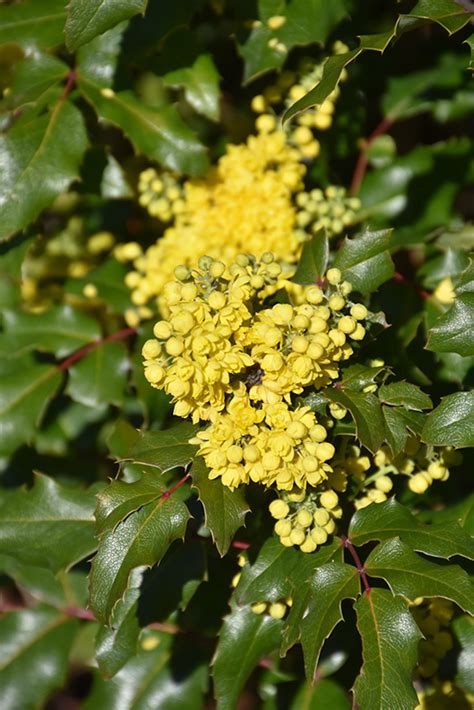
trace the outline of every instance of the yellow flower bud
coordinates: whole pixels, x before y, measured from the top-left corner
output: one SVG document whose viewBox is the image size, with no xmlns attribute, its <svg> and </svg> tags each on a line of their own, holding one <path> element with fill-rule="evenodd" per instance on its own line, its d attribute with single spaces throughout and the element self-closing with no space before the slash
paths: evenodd
<svg viewBox="0 0 474 710">
<path fill-rule="evenodd" d="M 416 473 L 409 481 L 408 486 L 412 492 L 419 494 L 423 493 L 429 488 L 429 484 L 425 477 L 420 473 Z"/>
<path fill-rule="evenodd" d="M 160 340 L 166 340 L 170 337 L 172 333 L 172 329 L 170 325 L 167 321 L 162 320 L 156 323 L 153 329 L 153 332 L 156 338 Z"/>
<path fill-rule="evenodd" d="M 261 114 L 256 121 L 256 128 L 259 133 L 266 134 L 270 133 L 274 131 L 276 127 L 276 119 L 272 115 L 268 114 Z"/>
<path fill-rule="evenodd" d="M 338 496 L 333 490 L 329 490 L 322 493 L 320 497 L 320 502 L 323 507 L 330 510 L 334 508 L 338 505 Z"/>
<path fill-rule="evenodd" d="M 305 540 L 300 546 L 300 550 L 305 553 L 311 553 L 315 551 L 317 547 L 316 543 L 314 541 L 311 537 L 311 535 L 308 535 Z"/>
<path fill-rule="evenodd" d="M 236 464 L 241 462 L 243 457 L 243 451 L 241 447 L 237 445 L 231 445 L 226 452 L 227 460 L 231 463 Z"/>
<path fill-rule="evenodd" d="M 307 435 L 308 431 L 307 427 L 303 423 L 299 421 L 293 421 L 287 426 L 286 433 L 293 439 L 303 439 Z"/>
<path fill-rule="evenodd" d="M 179 356 L 183 352 L 184 348 L 184 344 L 183 339 L 173 336 L 168 339 L 165 345 L 165 349 L 168 354 L 174 357 Z"/>
<path fill-rule="evenodd" d="M 277 469 L 280 465 L 281 461 L 280 456 L 277 455 L 271 452 L 266 452 L 262 458 L 262 465 L 266 471 L 273 471 Z"/>
<path fill-rule="evenodd" d="M 339 311 L 343 309 L 345 305 L 345 299 L 341 296 L 337 294 L 335 294 L 330 298 L 328 302 L 329 308 L 333 311 Z"/>
<path fill-rule="evenodd" d="M 312 440 L 317 443 L 320 443 L 325 441 L 327 434 L 326 429 L 321 425 L 317 424 L 312 427 L 309 431 L 309 435 Z"/>
<path fill-rule="evenodd" d="M 342 278 L 342 274 L 340 270 L 336 268 L 331 268 L 327 271 L 326 276 L 326 278 L 329 284 L 334 285 L 336 285 L 340 283 Z"/>
<path fill-rule="evenodd" d="M 364 327 L 359 323 L 358 323 L 355 329 L 351 334 L 350 337 L 354 340 L 358 341 L 362 340 L 365 336 L 366 331 Z"/>
<path fill-rule="evenodd" d="M 275 30 L 279 29 L 281 27 L 285 24 L 287 20 L 286 16 L 282 15 L 277 15 L 270 17 L 267 21 L 267 25 L 270 29 Z"/>
<path fill-rule="evenodd" d="M 374 484 L 377 489 L 385 493 L 387 493 L 392 489 L 393 483 L 389 476 L 384 475 L 376 479 L 375 484 Z"/>
<path fill-rule="evenodd" d="M 347 296 L 352 292 L 353 288 L 351 283 L 347 281 L 343 281 L 341 285 L 340 284 L 340 289 L 341 295 L 346 296 Z"/>
<path fill-rule="evenodd" d="M 269 507 L 269 511 L 271 515 L 274 519 L 281 520 L 286 517 L 290 511 L 290 509 L 287 503 L 279 499 L 276 499 L 270 503 Z"/>
<path fill-rule="evenodd" d="M 338 327 L 343 333 L 348 334 L 353 333 L 356 327 L 356 322 L 353 317 L 347 316 L 342 316 L 338 322 Z"/>
<path fill-rule="evenodd" d="M 328 442 L 324 442 L 317 445 L 316 450 L 316 454 L 317 458 L 321 461 L 326 461 L 332 458 L 335 453 L 335 449 L 333 445 Z"/>
<path fill-rule="evenodd" d="M 223 308 L 226 304 L 227 300 L 224 294 L 218 291 L 212 291 L 208 298 L 208 302 L 210 307 L 215 310 L 219 310 Z"/>
<path fill-rule="evenodd" d="M 286 608 L 287 608 L 285 604 L 280 602 L 276 602 L 271 604 L 269 608 L 269 613 L 272 618 L 277 619 L 281 619 L 285 616 L 286 612 Z"/>
<path fill-rule="evenodd" d="M 161 365 L 153 364 L 146 367 L 144 371 L 145 378 L 152 384 L 158 384 L 163 381 L 165 375 L 165 371 Z"/>
<path fill-rule="evenodd" d="M 292 540 L 293 545 L 301 545 L 304 541 L 306 536 L 305 532 L 301 529 L 297 528 L 294 528 L 291 533 L 290 536 L 291 542 Z"/>
<path fill-rule="evenodd" d="M 318 509 L 314 512 L 313 517 L 315 524 L 321 527 L 326 526 L 330 519 L 330 516 L 326 509 Z"/>
<path fill-rule="evenodd" d="M 304 508 L 297 513 L 296 519 L 299 524 L 304 528 L 306 528 L 313 524 L 313 517 L 310 511 Z"/>
<path fill-rule="evenodd" d="M 292 350 L 297 353 L 305 353 L 307 350 L 309 345 L 308 341 L 304 336 L 300 335 L 295 335 L 292 341 Z"/>
<path fill-rule="evenodd" d="M 251 104 L 251 109 L 256 113 L 264 113 L 267 109 L 267 103 L 263 95 L 257 95 L 252 98 Z"/>
<path fill-rule="evenodd" d="M 277 521 L 274 527 L 275 533 L 280 537 L 287 537 L 291 534 L 292 526 L 291 521 L 287 519 L 283 519 Z"/>
<path fill-rule="evenodd" d="M 267 606 L 266 602 L 258 602 L 251 604 L 251 609 L 255 614 L 260 615 L 266 611 Z"/>
<path fill-rule="evenodd" d="M 367 308 L 362 304 L 354 304 L 351 308 L 350 312 L 353 318 L 357 320 L 363 320 L 367 317 L 368 313 Z"/>
<path fill-rule="evenodd" d="M 306 294 L 306 301 L 311 304 L 318 305 L 323 301 L 324 295 L 321 289 L 317 286 L 312 286 L 307 289 Z"/>
<path fill-rule="evenodd" d="M 324 544 L 327 540 L 328 536 L 327 532 L 323 528 L 315 526 L 311 531 L 311 536 L 314 542 L 318 545 Z"/>
</svg>

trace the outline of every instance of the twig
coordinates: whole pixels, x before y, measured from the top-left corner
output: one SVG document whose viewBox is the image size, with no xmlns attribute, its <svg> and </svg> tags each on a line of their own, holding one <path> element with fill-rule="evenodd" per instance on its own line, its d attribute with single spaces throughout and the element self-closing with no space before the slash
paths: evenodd
<svg viewBox="0 0 474 710">
<path fill-rule="evenodd" d="M 235 540 L 231 542 L 231 546 L 236 549 L 246 550 L 250 548 L 250 544 L 242 541 Z"/>
<path fill-rule="evenodd" d="M 65 101 L 73 89 L 77 78 L 77 74 L 75 70 L 71 70 L 68 74 L 66 83 L 62 94 L 59 101 Z"/>
<path fill-rule="evenodd" d="M 360 558 L 355 548 L 351 542 L 346 536 L 342 536 L 341 538 L 344 546 L 350 553 L 354 561 L 357 570 L 361 579 L 366 592 L 369 597 L 371 589 L 364 567 L 361 562 Z"/>
<path fill-rule="evenodd" d="M 357 161 L 352 180 L 350 190 L 350 195 L 356 195 L 358 192 L 368 166 L 367 150 L 376 138 L 384 133 L 389 129 L 393 122 L 391 118 L 385 116 L 370 136 L 364 141 Z"/>
<path fill-rule="evenodd" d="M 61 371 L 67 371 L 68 368 L 75 363 L 103 344 L 123 339 L 135 334 L 137 332 L 135 328 L 126 328 L 103 338 L 96 340 L 84 346 L 75 352 L 58 365 L 58 369 Z"/>
<path fill-rule="evenodd" d="M 178 489 L 189 479 L 191 475 L 189 470 L 181 479 L 170 488 L 165 491 L 160 497 L 160 502 L 164 502 L 166 500 Z"/>
</svg>

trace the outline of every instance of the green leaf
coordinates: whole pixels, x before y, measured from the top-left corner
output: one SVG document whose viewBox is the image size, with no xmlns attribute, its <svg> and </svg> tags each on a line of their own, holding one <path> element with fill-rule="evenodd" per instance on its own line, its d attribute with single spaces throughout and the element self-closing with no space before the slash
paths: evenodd
<svg viewBox="0 0 474 710">
<path fill-rule="evenodd" d="M 93 407 L 104 403 L 108 403 L 119 406 L 123 403 L 125 391 L 127 384 L 127 374 L 129 370 L 129 362 L 126 350 L 121 342 L 108 342 L 96 347 L 85 357 L 68 369 L 69 377 L 66 391 L 73 400 L 82 404 Z"/>
<path fill-rule="evenodd" d="M 349 699 L 348 695 L 342 687 L 332 680 L 326 679 L 321 679 L 316 684 L 306 683 L 302 685 L 291 705 L 291 710 L 320 710 L 324 708 L 331 708 L 331 710 L 351 710 L 352 705 Z"/>
<path fill-rule="evenodd" d="M 343 390 L 332 387 L 324 388 L 324 395 L 333 402 L 340 404 L 349 410 L 355 422 L 357 431 L 357 436 L 361 443 L 374 453 L 379 449 L 385 438 L 385 430 L 380 403 L 376 396 L 370 393 L 357 392 L 349 389 Z"/>
<path fill-rule="evenodd" d="M 20 62 L 17 67 L 8 98 L 8 104 L 12 107 L 19 107 L 31 102 L 42 105 L 49 97 L 55 96 L 55 92 L 49 90 L 67 77 L 69 67 L 64 62 L 51 55 L 37 51 Z"/>
<path fill-rule="evenodd" d="M 113 86 L 124 33 L 128 23 L 122 23 L 97 37 L 84 46 L 80 48 L 77 54 L 77 65 L 81 76 L 86 78 L 93 82 L 96 87 L 103 88 L 108 88 Z"/>
<path fill-rule="evenodd" d="M 104 300 L 108 308 L 118 313 L 122 314 L 125 310 L 131 306 L 130 295 L 130 291 L 124 283 L 124 278 L 127 272 L 125 265 L 118 262 L 114 259 L 109 257 L 106 261 L 94 270 L 90 272 L 82 279 L 72 279 L 67 282 L 65 287 L 68 293 L 73 293 L 83 298 L 83 289 L 87 284 L 92 283 L 97 289 L 97 298 Z"/>
<path fill-rule="evenodd" d="M 413 710 L 418 702 L 411 678 L 418 654 L 417 647 L 421 634 L 404 600 L 399 597 L 394 597 L 388 590 L 376 588 L 371 590 L 370 595 L 364 594 L 356 601 L 357 624 L 362 640 L 363 667 L 354 685 L 355 701 L 360 708 L 375 710 Z"/>
<path fill-rule="evenodd" d="M 315 681 L 320 653 L 325 640 L 329 637 L 335 627 L 343 618 L 341 610 L 342 600 L 350 598 L 355 599 L 360 592 L 360 578 L 356 568 L 339 562 L 332 562 L 318 568 L 309 582 L 311 589 L 309 593 L 309 603 L 301 622 L 301 643 L 303 648 L 306 676 L 311 682 Z"/>
<path fill-rule="evenodd" d="M 147 4 L 147 0 L 70 0 L 68 7 L 68 12 L 65 29 L 66 44 L 70 52 L 89 42 L 96 37 L 125 20 L 129 19 L 137 14 L 144 14 Z"/>
<path fill-rule="evenodd" d="M 265 614 L 257 615 L 247 606 L 232 611 L 225 619 L 220 633 L 213 664 L 214 691 L 219 710 L 235 710 L 241 692 L 252 671 L 261 659 L 272 651 L 278 648 L 281 631 L 281 622 Z"/>
<path fill-rule="evenodd" d="M 99 338 L 101 334 L 100 327 L 96 320 L 69 305 L 52 306 L 47 312 L 33 313 L 17 310 L 6 310 L 3 315 L 4 336 L 0 340 L 0 350 L 5 354 L 24 352 L 33 349 L 52 353 L 59 358 L 63 358 L 79 348 Z"/>
<path fill-rule="evenodd" d="M 383 283 L 391 278 L 394 273 L 394 266 L 389 253 L 390 235 L 390 229 L 376 232 L 366 232 L 351 239 L 346 238 L 336 254 L 334 265 L 342 271 L 344 276 L 353 286 L 355 290 L 365 294 L 373 292 Z"/>
<path fill-rule="evenodd" d="M 245 517 L 249 510 L 242 487 L 232 491 L 231 489 L 223 485 L 219 479 L 210 480 L 209 472 L 201 456 L 197 456 L 193 463 L 191 470 L 192 482 L 192 487 L 197 489 L 199 499 L 203 505 L 205 516 L 205 525 L 210 531 L 214 542 L 221 556 L 225 555 L 237 530 L 244 524 Z"/>
<path fill-rule="evenodd" d="M 12 556 L 21 563 L 48 568 L 54 572 L 69 568 L 92 553 L 96 548 L 94 517 L 95 489 L 83 490 L 71 487 L 63 487 L 50 478 L 39 474 L 35 474 L 34 486 L 28 490 L 19 488 L 5 495 L 0 510 L 0 552 Z"/>
<path fill-rule="evenodd" d="M 383 385 L 379 388 L 378 393 L 379 399 L 385 404 L 396 406 L 402 406 L 412 410 L 421 411 L 432 408 L 432 402 L 429 396 L 422 391 L 419 387 L 410 383 L 404 381 L 400 381 L 387 385 Z"/>
<path fill-rule="evenodd" d="M 169 498 L 161 497 L 132 513 L 112 530 L 105 533 L 99 543 L 98 552 L 92 563 L 90 582 L 90 605 L 98 619 L 103 623 L 109 623 L 115 605 L 123 596 L 128 586 L 130 573 L 137 567 L 152 566 L 160 561 L 173 541 L 184 537 L 189 514 L 185 505 L 176 496 Z M 163 485 L 162 493 L 166 492 Z"/>
<path fill-rule="evenodd" d="M 291 595 L 293 590 L 305 585 L 315 569 L 341 554 L 341 545 L 337 540 L 320 547 L 317 552 L 307 555 L 294 548 L 288 548 L 282 545 L 279 540 L 274 537 L 267 540 L 262 546 L 254 563 L 245 565 L 242 572 L 235 594 L 238 604 L 245 604 L 264 601 L 274 602 Z"/>
<path fill-rule="evenodd" d="M 368 385 L 374 384 L 379 374 L 387 371 L 385 366 L 370 367 L 360 364 L 354 364 L 344 369 L 341 382 L 341 385 L 344 390 L 352 390 L 360 392 Z"/>
<path fill-rule="evenodd" d="M 86 700 L 82 705 L 83 710 L 119 710 L 185 710 L 194 710 L 204 706 L 203 694 L 206 688 L 207 676 L 206 664 L 188 662 L 187 657 L 173 656 L 172 645 L 176 642 L 172 635 L 151 630 L 147 636 L 147 642 L 156 645 L 149 650 L 142 650 L 117 673 L 112 680 L 104 680 L 99 672 L 95 672 L 92 689 Z M 175 674 L 175 667 L 179 668 L 179 673 Z"/>
<path fill-rule="evenodd" d="M 453 622 L 453 629 L 456 636 L 461 647 L 457 660 L 457 673 L 455 681 L 458 686 L 468 693 L 474 693 L 474 618 L 466 616 L 459 616 Z"/>
<path fill-rule="evenodd" d="M 467 24 L 471 19 L 473 13 L 454 0 L 419 0 L 409 14 L 415 17 L 428 19 L 438 23 L 451 34 L 456 32 Z"/>
<path fill-rule="evenodd" d="M 432 597 L 437 596 L 449 599 L 469 613 L 474 614 L 474 588 L 466 572 L 460 567 L 456 565 L 445 567 L 423 559 L 397 538 L 393 538 L 379 544 L 370 554 L 364 564 L 367 575 L 384 578 L 394 594 L 400 594 L 411 600 L 421 596 Z"/>
<path fill-rule="evenodd" d="M 54 366 L 34 364 L 28 359 L 19 358 L 8 362 L 10 366 L 7 371 L 3 367 L 2 378 L 2 385 L 0 389 L 0 453 L 10 453 L 23 444 L 31 442 L 43 417 L 50 400 L 56 393 L 62 381 L 62 373 Z"/>
<path fill-rule="evenodd" d="M 8 238 L 16 232 L 23 229 L 38 216 L 43 209 L 51 204 L 58 195 L 66 191 L 71 183 L 78 177 L 80 164 L 87 145 L 87 137 L 83 117 L 79 110 L 67 100 L 60 100 L 51 112 L 23 120 L 18 120 L 8 132 L 0 137 L 0 163 L 8 166 L 8 170 L 3 170 L 0 174 L 0 191 L 3 195 L 0 204 L 0 240 Z"/>
<path fill-rule="evenodd" d="M 351 521 L 348 534 L 352 543 L 357 546 L 374 540 L 383 541 L 394 537 L 398 537 L 413 550 L 437 557 L 448 558 L 458 555 L 474 560 L 474 540 L 455 522 L 435 523 L 428 525 L 419 522 L 408 509 L 400 504 L 394 499 L 375 505 L 368 506 L 356 512 Z"/>
<path fill-rule="evenodd" d="M 118 161 L 110 153 L 107 157 L 107 164 L 104 170 L 101 183 L 101 196 L 106 199 L 131 199 L 134 195 L 133 191 L 128 181 L 124 171 Z M 107 260 L 106 264 L 111 263 Z"/>
<path fill-rule="evenodd" d="M 46 606 L 37 607 L 6 614 L 0 620 L 0 642 L 2 646 L 2 657 L 0 661 L 0 682 L 2 690 L 2 709 L 14 710 L 44 706 L 53 691 L 62 687 L 66 680 L 68 669 L 68 656 L 77 631 L 78 622 L 67 617 Z"/>
<path fill-rule="evenodd" d="M 205 116 L 213 121 L 219 120 L 219 84 L 220 78 L 211 55 L 201 54 L 196 60 L 192 66 L 180 69 L 168 73 L 162 78 L 167 85 L 174 87 L 183 87 L 186 101 L 194 108 L 196 112 Z"/>
<path fill-rule="evenodd" d="M 474 353 L 474 293 L 463 293 L 457 296 L 451 308 L 437 320 L 436 325 L 429 330 L 428 334 L 427 349 L 435 352 L 455 352 L 462 356 L 472 356 Z"/>
<path fill-rule="evenodd" d="M 65 0 L 24 0 L 21 4 L 15 4 L 2 7 L 0 15 L 0 44 L 14 42 L 27 48 L 33 45 L 40 49 L 45 49 L 59 45 L 63 42 L 63 31 L 66 15 Z"/>
<path fill-rule="evenodd" d="M 146 106 L 129 91 L 113 92 L 112 89 L 100 88 L 99 84 L 87 78 L 83 72 L 79 69 L 79 87 L 85 97 L 93 106 L 99 117 L 119 127 L 130 140 L 136 151 L 172 170 L 192 175 L 202 174 L 208 168 L 208 161 L 204 147 L 192 131 L 183 121 L 174 105 L 166 105 L 158 109 Z"/>
<path fill-rule="evenodd" d="M 329 254 L 329 243 L 325 229 L 321 229 L 314 235 L 310 241 L 305 243 L 300 258 L 297 269 L 292 279 L 296 283 L 305 285 L 310 284 L 315 284 L 325 273 L 327 266 Z"/>
<path fill-rule="evenodd" d="M 137 463 L 155 467 L 164 472 L 176 467 L 187 467 L 192 461 L 196 451 L 196 446 L 189 443 L 189 439 L 197 432 L 197 426 L 189 422 L 181 422 L 169 428 L 155 432 L 140 430 L 137 439 L 125 458 Z"/>
<path fill-rule="evenodd" d="M 474 413 L 474 392 L 457 392 L 442 399 L 440 404 L 428 415 L 422 433 L 422 440 L 426 443 L 438 446 L 470 447 L 474 445 L 474 429 L 472 425 Z"/>
</svg>

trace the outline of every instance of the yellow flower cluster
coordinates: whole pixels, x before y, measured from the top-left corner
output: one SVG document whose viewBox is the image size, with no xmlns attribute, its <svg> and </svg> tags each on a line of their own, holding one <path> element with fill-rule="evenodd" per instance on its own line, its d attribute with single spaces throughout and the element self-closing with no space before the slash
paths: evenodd
<svg viewBox="0 0 474 710">
<path fill-rule="evenodd" d="M 174 270 L 181 263 L 194 268 L 200 256 L 206 254 L 229 263 L 243 250 L 260 255 L 267 251 L 273 251 L 282 263 L 293 266 L 299 256 L 303 240 L 308 238 L 307 233 L 297 227 L 294 195 L 302 190 L 306 170 L 302 149 L 289 144 L 283 131 L 278 129 L 276 119 L 271 116 L 260 116 L 257 120 L 257 135 L 250 135 L 246 143 L 227 146 L 225 153 L 205 178 L 187 180 L 182 187 L 182 197 L 173 198 L 179 194 L 177 185 L 165 189 L 171 191 L 163 202 L 164 176 L 154 177 L 155 171 L 146 170 L 139 181 L 145 190 L 139 200 L 155 216 L 160 205 L 160 219 L 170 216 L 174 219 L 157 243 L 131 257 L 121 246 L 115 252 L 119 260 L 133 262 L 133 269 L 128 275 L 127 284 L 132 290 L 132 302 L 140 307 L 161 296 L 165 284 L 172 278 Z M 155 187 L 161 188 L 152 196 Z"/>
<path fill-rule="evenodd" d="M 432 677 L 437 673 L 440 661 L 453 646 L 453 638 L 450 628 L 450 623 L 455 611 L 453 603 L 448 600 L 440 598 L 426 599 L 420 597 L 413 601 L 412 613 L 425 638 L 419 642 L 419 663 L 417 669 L 417 673 L 424 678 Z"/>
<path fill-rule="evenodd" d="M 320 545 L 324 544 L 330 535 L 336 531 L 336 520 L 342 517 L 342 509 L 339 504 L 338 494 L 333 490 L 329 488 L 321 491 L 310 491 L 298 490 L 290 492 L 273 501 L 269 507 L 270 513 L 277 521 L 274 527 L 275 532 L 279 537 L 282 544 L 287 547 L 298 546 L 302 552 L 311 553 Z"/>
<path fill-rule="evenodd" d="M 287 285 L 281 278 L 281 268 L 271 253 L 264 253 L 261 260 L 240 254 L 229 267 L 209 257 L 201 257 L 196 271 L 180 265 L 176 270 L 177 280 L 168 283 L 162 292 L 168 319 L 157 322 L 154 328 L 155 339 L 148 340 L 143 347 L 145 376 L 152 386 L 165 390 L 175 401 L 174 414 L 212 423 L 193 439 L 208 464 L 211 478 L 221 478 L 223 484 L 233 488 L 252 481 L 286 490 L 315 486 L 324 481 L 332 470 L 328 462 L 334 455 L 334 446 L 326 441 L 327 433 L 308 407 L 294 407 L 291 398 L 292 393 L 301 393 L 307 385 L 319 388 L 338 377 L 340 363 L 352 355 L 350 340 L 361 340 L 366 332 L 360 321 L 367 317 L 367 310 L 362 304 L 351 304 L 341 294 L 342 278 L 339 270 L 331 268 L 320 286 L 305 288 L 300 306 L 282 302 L 263 310 L 261 302 L 276 284 Z"/>
<path fill-rule="evenodd" d="M 348 226 L 354 223 L 355 216 L 361 205 L 359 198 L 347 196 L 345 187 L 330 186 L 323 191 L 319 189 L 314 189 L 309 192 L 300 192 L 296 198 L 297 205 L 301 208 L 297 215 L 296 222 L 299 227 L 311 233 L 315 233 L 322 228 L 326 228 L 329 237 L 339 234 Z"/>
<path fill-rule="evenodd" d="M 185 202 L 183 198 L 184 191 L 176 176 L 166 170 L 159 173 L 154 168 L 148 168 L 140 174 L 138 186 L 139 196 L 139 204 L 143 207 L 145 207 L 151 216 L 158 218 L 161 222 L 165 223 L 170 221 L 185 209 Z"/>
<path fill-rule="evenodd" d="M 284 618 L 291 607 L 293 602 L 291 597 L 287 597 L 275 602 L 268 602 L 264 601 L 251 604 L 251 610 L 258 615 L 265 613 L 277 620 Z"/>
</svg>

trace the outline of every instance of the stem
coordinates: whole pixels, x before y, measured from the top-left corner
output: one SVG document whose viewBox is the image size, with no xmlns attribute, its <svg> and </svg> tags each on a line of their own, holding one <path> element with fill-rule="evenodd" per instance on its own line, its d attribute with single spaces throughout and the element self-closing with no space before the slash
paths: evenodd
<svg viewBox="0 0 474 710">
<path fill-rule="evenodd" d="M 77 78 L 77 74 L 75 70 L 72 70 L 68 73 L 66 82 L 63 93 L 59 100 L 64 102 L 73 89 Z"/>
<path fill-rule="evenodd" d="M 369 597 L 371 589 L 364 567 L 361 562 L 360 558 L 355 548 L 349 539 L 345 536 L 341 536 L 342 541 L 345 548 L 349 551 L 354 561 L 357 570 L 361 579 L 366 592 Z"/>
<path fill-rule="evenodd" d="M 354 172 L 350 189 L 350 195 L 356 195 L 359 190 L 368 166 L 367 150 L 376 138 L 384 133 L 389 129 L 393 122 L 393 120 L 389 117 L 384 117 L 369 137 L 364 142 L 359 155 Z"/>
<path fill-rule="evenodd" d="M 71 617 L 83 620 L 95 621 L 96 618 L 92 611 L 88 609 L 79 608 L 75 607 L 68 607 L 61 610 L 65 615 Z"/>
<path fill-rule="evenodd" d="M 189 479 L 191 475 L 189 470 L 181 479 L 170 488 L 168 489 L 161 495 L 159 501 L 163 502 L 166 500 L 178 489 Z"/>
<path fill-rule="evenodd" d="M 103 338 L 99 339 L 88 344 L 78 350 L 57 366 L 60 371 L 67 371 L 69 367 L 77 362 L 94 350 L 102 345 L 102 344 L 119 340 L 124 339 L 137 332 L 135 328 L 126 328 Z"/>
<path fill-rule="evenodd" d="M 250 544 L 242 541 L 234 540 L 231 544 L 232 547 L 237 549 L 246 550 L 250 547 Z"/>
</svg>

